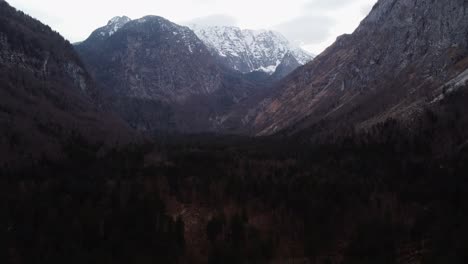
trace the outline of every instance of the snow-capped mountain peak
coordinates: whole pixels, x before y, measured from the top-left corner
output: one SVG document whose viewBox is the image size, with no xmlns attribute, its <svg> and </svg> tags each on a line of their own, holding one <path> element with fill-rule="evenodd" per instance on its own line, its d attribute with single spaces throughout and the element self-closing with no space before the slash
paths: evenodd
<svg viewBox="0 0 468 264">
<path fill-rule="evenodd" d="M 130 18 L 126 16 L 122 16 L 122 17 L 117 16 L 117 17 L 112 18 L 108 23 L 106 27 L 108 30 L 107 35 L 110 36 L 112 35 L 125 25 L 127 23 L 131 21 L 131 19 Z"/>
<path fill-rule="evenodd" d="M 129 17 L 125 16 L 117 16 L 108 21 L 107 25 L 96 30 L 96 33 L 99 38 L 104 38 L 109 37 L 111 36 L 129 22 L 132 21 Z"/>
<path fill-rule="evenodd" d="M 199 38 L 208 46 L 213 54 L 219 56 L 221 61 L 228 66 L 241 72 L 246 73 L 256 71 L 263 71 L 272 74 L 283 59 L 286 54 L 291 53 L 300 64 L 304 64 L 313 59 L 312 55 L 289 42 L 284 36 L 277 32 L 269 30 L 257 30 L 241 29 L 237 27 L 229 26 L 209 26 L 189 25 Z"/>
</svg>

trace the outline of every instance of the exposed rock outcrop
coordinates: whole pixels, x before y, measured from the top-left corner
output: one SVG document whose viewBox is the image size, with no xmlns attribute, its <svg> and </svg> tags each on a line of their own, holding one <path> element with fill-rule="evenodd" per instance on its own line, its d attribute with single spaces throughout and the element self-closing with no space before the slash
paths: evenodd
<svg viewBox="0 0 468 264">
<path fill-rule="evenodd" d="M 304 129 L 322 120 L 328 120 L 335 124 L 348 124 L 362 127 L 392 117 L 409 121 L 440 92 L 440 87 L 454 78 L 468 67 L 468 2 L 463 0 L 442 0 L 438 1 L 426 0 L 417 1 L 405 0 L 380 0 L 353 34 L 339 37 L 333 45 L 307 65 L 297 71 L 278 87 L 274 93 L 250 110 L 250 124 L 254 129 L 254 133 L 262 135 L 275 133 L 288 128 L 290 132 Z"/>
</svg>

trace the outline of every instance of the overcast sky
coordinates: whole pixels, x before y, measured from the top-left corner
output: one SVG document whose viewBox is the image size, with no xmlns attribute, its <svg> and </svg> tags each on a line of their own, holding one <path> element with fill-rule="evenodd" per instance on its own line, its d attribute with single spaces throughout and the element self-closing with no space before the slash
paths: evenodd
<svg viewBox="0 0 468 264">
<path fill-rule="evenodd" d="M 318 54 L 333 42 L 337 36 L 346 33 L 351 33 L 368 13 L 377 0 L 82 0 L 78 1 L 56 0 L 6 0 L 13 6 L 25 12 L 47 24 L 72 42 L 84 40 L 95 29 L 106 24 L 109 19 L 118 15 L 126 15 L 133 19 L 139 18 L 146 15 L 158 15 L 180 24 L 185 24 L 193 22 L 212 25 L 234 25 L 242 28 L 259 29 L 272 29 L 283 33 L 287 38 L 313 53 Z"/>
</svg>

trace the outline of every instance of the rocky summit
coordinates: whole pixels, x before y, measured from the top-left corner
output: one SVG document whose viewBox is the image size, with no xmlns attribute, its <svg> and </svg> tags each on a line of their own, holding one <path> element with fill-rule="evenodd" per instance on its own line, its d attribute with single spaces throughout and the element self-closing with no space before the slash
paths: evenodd
<svg viewBox="0 0 468 264">
<path fill-rule="evenodd" d="M 289 42 L 284 36 L 277 32 L 269 30 L 251 30 L 230 26 L 208 26 L 190 25 L 199 38 L 206 44 L 212 54 L 217 57 L 225 65 L 235 70 L 245 73 L 260 71 L 273 74 L 281 63 L 286 55 L 289 54 L 294 57 L 301 66 L 312 60 L 314 56 L 302 49 Z"/>
</svg>

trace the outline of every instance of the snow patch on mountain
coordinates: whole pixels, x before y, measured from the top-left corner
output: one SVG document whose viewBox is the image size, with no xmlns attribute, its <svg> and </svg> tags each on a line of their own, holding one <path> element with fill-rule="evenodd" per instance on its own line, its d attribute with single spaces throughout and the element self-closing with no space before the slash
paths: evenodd
<svg viewBox="0 0 468 264">
<path fill-rule="evenodd" d="M 256 71 L 262 71 L 270 74 L 274 73 L 287 54 L 290 54 L 302 65 L 313 59 L 313 56 L 300 48 L 292 44 L 283 36 L 280 33 L 268 30 L 251 30 L 225 26 L 209 26 L 205 27 L 193 25 L 188 27 L 176 25 L 161 17 L 155 16 L 146 16 L 139 19 L 133 20 L 125 16 L 118 16 L 113 18 L 104 26 L 96 30 L 90 37 L 101 41 L 110 37 L 124 27 L 132 27 L 136 24 L 158 24 L 158 28 L 169 32 L 181 42 L 185 44 L 189 53 L 199 52 L 199 45 L 206 46 L 212 54 L 218 58 L 220 63 L 228 67 L 243 73 L 248 73 Z"/>
<path fill-rule="evenodd" d="M 107 37 L 111 36 L 126 24 L 132 20 L 129 17 L 125 16 L 117 16 L 109 20 L 109 21 L 106 26 L 102 27 L 103 28 L 98 29 L 98 34 L 102 37 Z"/>
<path fill-rule="evenodd" d="M 210 26 L 188 25 L 208 47 L 214 55 L 218 55 L 223 62 L 230 67 L 241 72 L 246 73 L 260 70 L 272 74 L 276 69 L 283 59 L 288 52 L 293 55 L 299 63 L 303 65 L 312 60 L 314 56 L 289 42 L 284 36 L 277 32 L 266 30 L 252 30 L 229 26 Z"/>
<path fill-rule="evenodd" d="M 262 71 L 271 75 L 272 74 L 276 71 L 277 67 L 282 63 L 280 62 L 282 61 L 278 60 L 275 65 L 271 65 L 266 67 L 262 66 L 254 70 L 255 71 Z"/>
</svg>

